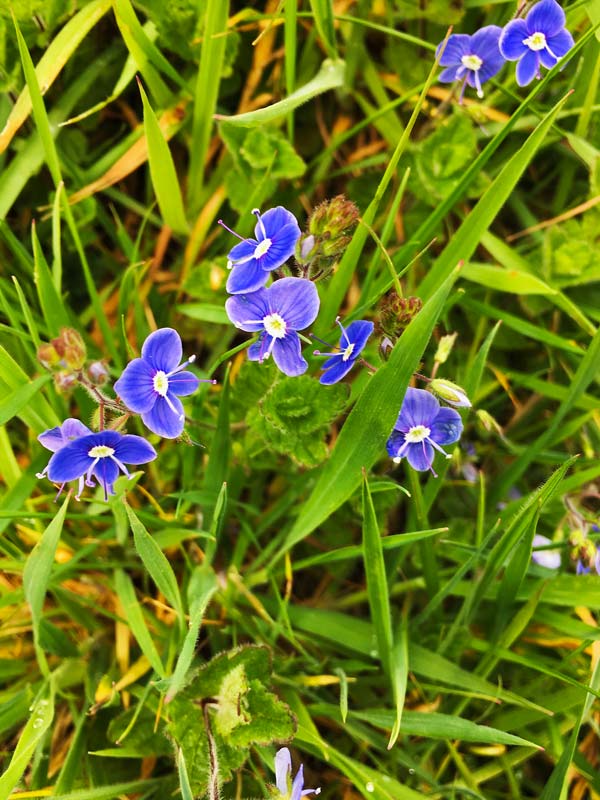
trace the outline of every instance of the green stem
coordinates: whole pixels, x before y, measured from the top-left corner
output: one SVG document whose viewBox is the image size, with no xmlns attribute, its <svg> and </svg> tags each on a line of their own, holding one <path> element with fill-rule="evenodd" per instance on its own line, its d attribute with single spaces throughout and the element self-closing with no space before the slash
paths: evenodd
<svg viewBox="0 0 600 800">
<path fill-rule="evenodd" d="M 422 561 L 424 577 L 428 593 L 430 597 L 434 597 L 439 589 L 439 578 L 436 559 L 434 549 L 434 542 L 430 539 L 425 539 L 419 543 L 419 548 Z M 426 530 L 429 526 L 427 512 L 418 475 L 412 468 L 408 467 L 411 495 L 414 502 L 417 519 L 420 530 Z"/>
</svg>

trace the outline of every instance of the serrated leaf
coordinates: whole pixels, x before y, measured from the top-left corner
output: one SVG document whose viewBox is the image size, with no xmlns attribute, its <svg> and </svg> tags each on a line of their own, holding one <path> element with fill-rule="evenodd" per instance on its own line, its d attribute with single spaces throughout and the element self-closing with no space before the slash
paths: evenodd
<svg viewBox="0 0 600 800">
<path fill-rule="evenodd" d="M 290 179 L 302 176 L 306 170 L 306 165 L 302 158 L 298 155 L 293 146 L 278 129 L 255 128 L 247 133 L 240 149 L 240 153 L 252 169 L 260 171 L 270 168 L 270 173 L 273 178 L 281 178 Z"/>
</svg>

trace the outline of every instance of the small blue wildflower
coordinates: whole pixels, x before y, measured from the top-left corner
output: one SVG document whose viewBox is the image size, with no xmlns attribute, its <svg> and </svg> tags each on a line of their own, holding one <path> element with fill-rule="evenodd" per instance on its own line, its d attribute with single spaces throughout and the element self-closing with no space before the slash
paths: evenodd
<svg viewBox="0 0 600 800">
<path fill-rule="evenodd" d="M 516 79 L 519 86 L 524 86 L 530 83 L 534 77 L 540 78 L 540 64 L 549 69 L 553 67 L 574 45 L 573 37 L 565 28 L 566 17 L 564 11 L 556 0 L 542 0 L 531 8 L 525 19 L 514 19 L 506 25 L 500 38 L 499 47 L 504 58 L 511 61 L 518 61 L 516 72 Z"/>
<path fill-rule="evenodd" d="M 228 255 L 228 266 L 231 270 L 226 287 L 229 294 L 243 294 L 255 291 L 264 286 L 271 271 L 283 265 L 294 252 L 296 244 L 301 234 L 298 223 L 294 215 L 282 206 L 278 206 L 261 214 L 257 208 L 251 212 L 256 215 L 255 238 L 243 238 L 219 221 L 229 232 L 241 239 L 240 243 L 232 248 Z"/>
<path fill-rule="evenodd" d="M 285 747 L 277 751 L 275 758 L 275 764 L 276 786 L 281 796 L 281 800 L 300 800 L 301 797 L 312 794 L 316 795 L 320 794 L 320 788 L 314 789 L 304 789 L 303 765 L 300 766 L 290 788 L 290 781 L 292 768 L 291 757 L 289 749 Z"/>
<path fill-rule="evenodd" d="M 67 418 L 61 425 L 45 431 L 38 436 L 38 441 L 47 449 L 54 453 L 58 451 L 79 437 L 87 435 L 93 432 L 76 418 Z M 42 472 L 36 473 L 36 477 L 43 478 L 47 476 L 48 466 L 46 466 Z M 62 489 L 62 485 L 59 493 Z"/>
<path fill-rule="evenodd" d="M 120 471 L 129 476 L 126 464 L 138 465 L 152 461 L 157 455 L 153 447 L 141 436 L 122 434 L 116 431 L 105 430 L 95 433 L 89 432 L 84 435 L 80 435 L 60 447 L 55 451 L 42 475 L 46 474 L 50 481 L 63 485 L 70 481 L 79 479 L 79 486 L 76 498 L 80 498 L 84 485 L 95 486 L 93 478 L 103 487 L 105 500 L 114 492 L 113 485 Z M 56 444 L 56 439 L 51 435 L 55 428 L 40 435 L 39 439 L 46 446 Z"/>
<path fill-rule="evenodd" d="M 437 477 L 432 465 L 434 457 L 434 450 L 438 450 L 447 458 L 451 457 L 440 447 L 458 441 L 463 427 L 461 417 L 456 410 L 440 406 L 439 402 L 431 393 L 420 389 L 408 388 L 394 429 L 387 442 L 387 451 L 397 464 L 404 456 L 416 471 L 430 471 Z"/>
<path fill-rule="evenodd" d="M 290 277 L 275 281 L 269 288 L 262 288 L 247 294 L 237 294 L 227 299 L 225 306 L 228 317 L 237 328 L 250 332 L 260 332 L 259 340 L 248 349 L 248 359 L 262 362 L 272 354 L 277 367 L 288 376 L 296 376 L 305 372 L 308 364 L 301 354 L 300 339 L 296 331 L 304 329 L 314 322 L 319 310 L 319 298 L 316 288 L 312 282 L 302 278 Z"/>
<path fill-rule="evenodd" d="M 555 549 L 553 550 L 549 549 L 537 550 L 534 549 L 532 553 L 532 559 L 535 563 L 548 569 L 557 570 L 561 565 L 561 555 L 560 550 Z M 532 544 L 534 548 L 543 547 L 545 548 L 553 543 L 548 537 L 536 533 L 533 538 Z"/>
<path fill-rule="evenodd" d="M 198 387 L 200 381 L 192 372 L 182 370 L 196 359 L 193 355 L 186 361 L 180 364 L 183 350 L 179 334 L 172 328 L 162 328 L 149 335 L 142 346 L 141 357 L 130 362 L 114 386 L 115 391 L 128 408 L 132 411 L 140 414 L 145 425 L 153 432 L 166 438 L 175 438 L 182 433 L 185 418 L 182 404 L 178 397 L 192 394 Z"/>
<path fill-rule="evenodd" d="M 313 351 L 316 356 L 330 356 L 320 368 L 326 371 L 320 378 L 320 384 L 331 385 L 342 379 L 350 370 L 364 348 L 374 328 L 373 322 L 361 320 L 353 321 L 346 329 L 337 318 L 336 320 L 342 332 L 339 344 L 340 353 L 323 353 L 319 351 Z"/>
<path fill-rule="evenodd" d="M 491 25 L 482 28 L 471 36 L 466 34 L 453 34 L 449 36 L 439 63 L 446 68 L 439 76 L 439 81 L 448 83 L 456 81 L 462 81 L 460 96 L 461 103 L 466 85 L 476 88 L 478 98 L 483 98 L 482 84 L 497 74 L 506 61 L 500 52 L 498 44 L 502 30 L 499 26 Z M 439 53 L 443 43 L 436 48 Z"/>
</svg>

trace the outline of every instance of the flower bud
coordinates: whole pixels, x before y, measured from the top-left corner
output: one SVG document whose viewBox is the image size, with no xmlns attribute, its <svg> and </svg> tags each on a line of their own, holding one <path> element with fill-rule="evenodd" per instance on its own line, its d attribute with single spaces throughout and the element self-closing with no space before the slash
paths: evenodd
<svg viewBox="0 0 600 800">
<path fill-rule="evenodd" d="M 378 327 L 381 332 L 395 342 L 414 317 L 418 314 L 421 309 L 423 304 L 421 299 L 415 296 L 410 296 L 405 298 L 399 297 L 395 292 L 383 298 L 381 302 L 378 323 Z"/>
<path fill-rule="evenodd" d="M 79 370 L 83 367 L 86 357 L 86 349 L 85 344 L 81 336 L 75 329 L 62 327 L 58 338 L 52 339 L 51 343 L 60 357 L 63 365 L 73 370 Z"/>
<path fill-rule="evenodd" d="M 388 360 L 391 354 L 394 344 L 392 340 L 388 336 L 384 336 L 381 340 L 379 346 L 379 352 L 381 357 L 384 361 Z"/>
<path fill-rule="evenodd" d="M 70 393 L 77 384 L 77 377 L 70 371 L 66 370 L 62 370 L 54 373 L 54 383 L 56 388 L 59 393 Z"/>
<path fill-rule="evenodd" d="M 295 258 L 299 263 L 304 264 L 310 261 L 317 252 L 317 249 L 314 235 L 310 234 L 303 234 L 298 241 L 296 248 Z"/>
<path fill-rule="evenodd" d="M 472 405 L 464 389 L 452 382 L 444 379 L 433 379 L 428 385 L 428 389 L 435 395 L 449 404 L 456 407 L 464 407 L 468 408 Z"/>
<path fill-rule="evenodd" d="M 101 361 L 93 361 L 87 368 L 87 373 L 88 377 L 93 384 L 99 386 L 105 384 L 109 377 L 109 373 L 105 364 Z"/>
<path fill-rule="evenodd" d="M 49 343 L 45 343 L 40 345 L 37 351 L 37 357 L 39 361 L 45 368 L 50 369 L 56 366 L 60 363 L 60 357 L 53 345 Z"/>
<path fill-rule="evenodd" d="M 458 334 L 454 332 L 453 334 L 442 336 L 440 340 L 434 357 L 434 361 L 441 364 L 446 362 L 452 350 Z"/>
<path fill-rule="evenodd" d="M 322 202 L 312 213 L 308 222 L 308 232 L 318 238 L 325 237 L 330 240 L 334 240 L 351 232 L 357 224 L 359 216 L 359 210 L 353 202 L 348 200 L 341 194 L 332 199 Z"/>
</svg>

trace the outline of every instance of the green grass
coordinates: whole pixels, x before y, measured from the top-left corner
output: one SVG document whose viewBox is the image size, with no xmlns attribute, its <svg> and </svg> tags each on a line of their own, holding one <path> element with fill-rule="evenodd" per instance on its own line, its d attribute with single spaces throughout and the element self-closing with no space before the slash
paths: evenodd
<svg viewBox="0 0 600 800">
<path fill-rule="evenodd" d="M 472 33 L 483 24 L 506 24 L 515 6 L 507 2 L 424 3 L 314 0 L 259 3 L 78 0 L 48 4 L 17 1 L 0 13 L 0 698 L 0 798 L 55 797 L 73 800 L 131 797 L 275 798 L 273 757 L 284 744 L 324 799 L 557 800 L 600 797 L 598 742 L 600 576 L 576 574 L 573 533 L 598 541 L 600 456 L 599 207 L 592 201 L 600 194 L 599 2 L 563 2 L 576 44 L 566 64 L 520 90 L 510 63 L 488 84 L 482 101 L 468 88 L 464 105 L 438 77 L 434 51 L 448 31 Z M 312 342 L 303 347 L 311 379 L 284 378 L 272 364 L 247 361 L 248 336 L 233 328 L 225 314 L 227 254 L 236 241 L 216 220 L 251 236 L 253 208 L 289 207 L 304 230 L 315 207 L 341 193 L 357 205 L 360 219 L 317 283 L 322 306 L 313 333 L 337 343 L 336 316 L 382 323 L 393 292 L 424 302 L 383 360 L 378 328 L 360 362 L 340 387 L 321 386 Z M 38 476 L 50 457 L 36 436 L 71 416 L 98 427 L 97 403 L 82 387 L 63 392 L 68 366 L 43 367 L 36 351 L 74 327 L 86 340 L 86 365 L 102 360 L 113 382 L 156 327 L 176 327 L 199 378 L 216 378 L 185 400 L 186 434 L 182 441 L 160 440 L 136 416 L 124 422 L 129 433 L 150 437 L 159 457 L 116 483 L 114 498 L 88 487 L 78 502 Z M 465 388 L 474 407 L 460 410 L 465 430 L 449 461 L 436 457 L 437 478 L 391 462 L 384 445 L 415 373 L 446 378 Z M 547 571 L 531 560 L 535 533 L 551 538 L 563 555 L 560 571 Z M 458 334 L 446 363 L 434 360 L 441 336 Z"/>
</svg>

